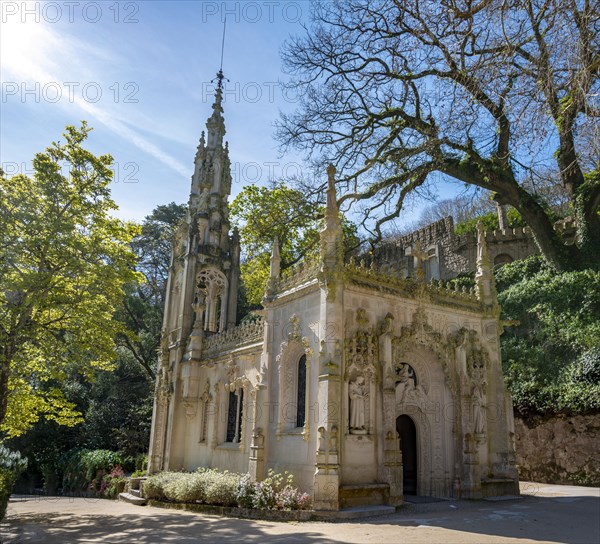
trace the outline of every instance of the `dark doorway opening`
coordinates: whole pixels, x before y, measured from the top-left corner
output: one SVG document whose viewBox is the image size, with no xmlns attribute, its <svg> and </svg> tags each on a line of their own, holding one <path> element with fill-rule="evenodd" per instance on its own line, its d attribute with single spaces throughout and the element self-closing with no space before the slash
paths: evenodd
<svg viewBox="0 0 600 544">
<path fill-rule="evenodd" d="M 406 495 L 417 495 L 417 445 L 416 428 L 412 418 L 406 415 L 400 415 L 396 421 L 396 429 L 400 436 L 400 445 L 402 453 L 403 467 L 403 493 Z"/>
</svg>

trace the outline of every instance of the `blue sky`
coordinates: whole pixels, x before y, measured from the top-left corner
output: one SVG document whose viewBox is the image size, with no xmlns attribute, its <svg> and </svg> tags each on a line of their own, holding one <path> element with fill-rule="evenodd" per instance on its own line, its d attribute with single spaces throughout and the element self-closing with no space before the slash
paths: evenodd
<svg viewBox="0 0 600 544">
<path fill-rule="evenodd" d="M 293 109 L 294 97 L 284 97 L 278 83 L 283 76 L 278 49 L 290 34 L 302 31 L 300 23 L 308 19 L 308 2 L 78 2 L 3 2 L 0 60 L 2 85 L 0 158 L 5 172 L 27 171 L 34 153 L 60 137 L 64 126 L 86 119 L 94 130 L 87 143 L 95 153 L 111 152 L 118 166 L 112 189 L 121 217 L 140 220 L 158 204 L 187 201 L 194 154 L 213 100 L 215 84 L 211 83 L 219 67 L 224 14 L 228 14 L 223 68 L 227 78 L 224 109 L 234 175 L 233 194 L 239 191 L 243 182 L 263 183 L 275 175 L 296 173 L 300 168 L 299 157 L 280 158 L 273 137 L 273 124 L 280 109 Z"/>
<path fill-rule="evenodd" d="M 170 1 L 30 2 L 3 0 L 1 4 L 0 63 L 2 86 L 0 146 L 0 162 L 8 174 L 29 170 L 33 154 L 59 138 L 65 125 L 85 119 L 94 129 L 87 146 L 96 153 L 112 153 L 117 167 L 112 192 L 122 218 L 140 220 L 159 204 L 187 201 L 195 151 L 215 94 L 213 80 L 220 64 L 223 18 L 228 15 L 223 69 L 227 77 L 224 110 L 233 169 L 233 197 L 245 183 L 265 183 L 268 179 L 293 176 L 301 170 L 301 156 L 293 155 L 279 156 L 272 129 L 279 112 L 294 109 L 294 96 L 285 96 L 277 82 L 285 78 L 278 53 L 287 36 L 304 31 L 301 24 L 310 21 L 308 1 Z"/>
</svg>

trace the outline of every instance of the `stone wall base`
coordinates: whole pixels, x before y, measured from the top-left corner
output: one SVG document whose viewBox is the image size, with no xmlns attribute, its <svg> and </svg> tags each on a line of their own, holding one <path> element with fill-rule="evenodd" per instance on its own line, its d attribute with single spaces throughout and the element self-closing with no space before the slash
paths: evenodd
<svg viewBox="0 0 600 544">
<path fill-rule="evenodd" d="M 600 486 L 600 455 L 598 447 L 600 443 L 600 414 L 589 415 L 542 417 L 536 416 L 525 419 L 515 415 L 516 459 L 520 479 L 544 483 L 571 485 Z"/>
</svg>

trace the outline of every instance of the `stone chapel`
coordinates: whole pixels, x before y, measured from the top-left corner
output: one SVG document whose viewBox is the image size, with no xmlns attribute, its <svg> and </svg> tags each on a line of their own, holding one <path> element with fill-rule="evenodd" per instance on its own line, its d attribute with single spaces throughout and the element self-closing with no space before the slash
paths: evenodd
<svg viewBox="0 0 600 544">
<path fill-rule="evenodd" d="M 485 234 L 480 226 L 477 238 L 476 289 L 470 292 L 447 289 L 442 282 L 427 281 L 425 270 L 426 252 L 413 248 L 413 276 L 406 277 L 389 267 L 343 260 L 341 222 L 336 200 L 335 167 L 329 166 L 327 200 L 319 257 L 281 275 L 277 239 L 273 245 L 269 280 L 258 319 L 235 323 L 241 247 L 236 229 L 230 232 L 227 203 L 231 185 L 230 163 L 225 135 L 220 76 L 214 104 L 195 155 L 188 214 L 176 235 L 170 267 L 154 404 L 148 470 L 193 470 L 202 466 L 249 473 L 256 479 L 264 478 L 269 468 L 292 472 L 297 486 L 312 494 L 315 510 L 333 510 L 362 505 L 400 505 L 405 495 L 466 498 L 518 493 L 512 403 L 502 375 L 499 339 L 502 328 Z"/>
</svg>

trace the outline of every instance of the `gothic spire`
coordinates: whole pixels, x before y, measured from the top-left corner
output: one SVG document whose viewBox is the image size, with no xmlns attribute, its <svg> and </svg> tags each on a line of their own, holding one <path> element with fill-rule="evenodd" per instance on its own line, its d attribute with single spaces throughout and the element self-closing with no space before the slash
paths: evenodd
<svg viewBox="0 0 600 544">
<path fill-rule="evenodd" d="M 225 78 L 221 69 L 219 71 L 216 78 L 217 84 L 215 95 L 215 100 L 212 107 L 213 112 L 207 121 L 208 142 L 207 147 L 210 149 L 214 149 L 223 146 L 223 138 L 225 134 L 225 125 L 224 123 L 222 102 L 223 96 L 223 81 Z"/>
</svg>

